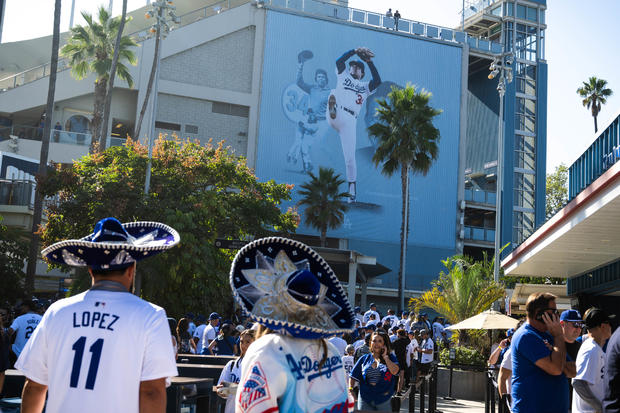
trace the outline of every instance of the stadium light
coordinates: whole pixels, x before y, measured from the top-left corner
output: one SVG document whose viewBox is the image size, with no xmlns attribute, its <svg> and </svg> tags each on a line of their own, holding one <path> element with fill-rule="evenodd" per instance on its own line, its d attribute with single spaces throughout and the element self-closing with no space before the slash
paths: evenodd
<svg viewBox="0 0 620 413">
<path fill-rule="evenodd" d="M 499 124 L 498 137 L 498 143 L 496 183 L 496 209 L 494 253 L 494 281 L 499 283 L 499 274 L 501 263 L 500 259 L 501 239 L 501 217 L 503 177 L 503 166 L 504 138 L 503 134 L 504 120 L 504 97 L 506 89 L 506 85 L 512 82 L 513 78 L 513 70 L 507 65 L 511 65 L 514 61 L 514 56 L 513 52 L 506 52 L 494 58 L 490 66 L 488 78 L 493 79 L 499 74 L 497 89 L 500 101 L 498 119 Z M 493 306 L 495 310 L 499 310 L 499 302 L 495 302 Z"/>
</svg>

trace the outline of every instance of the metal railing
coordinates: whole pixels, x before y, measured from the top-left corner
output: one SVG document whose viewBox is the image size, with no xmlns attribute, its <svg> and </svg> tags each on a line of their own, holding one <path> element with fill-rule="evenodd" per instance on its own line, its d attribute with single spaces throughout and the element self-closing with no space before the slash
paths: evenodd
<svg viewBox="0 0 620 413">
<path fill-rule="evenodd" d="M 465 200 L 468 201 L 483 204 L 488 204 L 494 206 L 496 205 L 496 193 L 494 192 L 477 189 L 465 189 Z"/>
<path fill-rule="evenodd" d="M 2 179 L 0 182 L 0 205 L 21 206 L 28 206 L 31 210 L 34 206 L 34 194 L 36 185 L 34 181 L 24 180 L 18 180 Z"/>
<path fill-rule="evenodd" d="M 22 139 L 41 141 L 43 134 L 43 128 L 34 126 L 16 125 L 6 127 L 0 127 L 0 140 L 8 139 L 12 136 Z M 50 132 L 50 143 L 63 143 L 84 146 L 89 146 L 91 142 L 92 137 L 90 133 L 84 133 L 53 129 Z"/>
<path fill-rule="evenodd" d="M 374 12 L 351 8 L 317 0 L 265 0 L 257 3 L 270 7 L 292 9 L 315 15 L 330 17 L 377 28 L 390 29 L 395 29 L 395 22 L 393 18 Z M 471 48 L 481 51 L 496 54 L 503 52 L 502 44 L 469 36 L 464 32 L 444 27 L 401 18 L 398 22 L 398 32 L 421 36 L 459 43 L 467 43 Z M 197 9 L 180 16 L 181 22 L 177 27 L 182 27 L 250 2 L 252 0 L 225 0 Z M 48 76 L 50 71 L 50 64 L 47 63 L 0 80 L 0 93 Z M 129 34 L 139 44 L 149 38 L 148 27 Z M 66 59 L 59 59 L 57 72 L 61 72 L 71 67 Z"/>
<path fill-rule="evenodd" d="M 495 230 L 481 227 L 464 226 L 464 239 L 480 241 L 494 242 L 495 234 Z"/>
<path fill-rule="evenodd" d="M 291 9 L 315 15 L 320 15 L 378 28 L 395 30 L 395 20 L 382 14 L 338 5 L 333 3 L 317 0 L 267 0 L 258 3 L 268 7 Z M 398 22 L 398 32 L 427 37 L 457 43 L 467 43 L 471 47 L 486 52 L 495 53 L 501 53 L 503 49 L 502 44 L 472 37 L 461 31 L 408 19 L 400 18 Z"/>
<path fill-rule="evenodd" d="M 224 0 L 214 4 L 192 11 L 180 16 L 182 22 L 175 27 L 181 27 L 220 13 L 224 11 L 250 2 L 252 0 Z M 51 70 L 51 63 L 47 63 L 7 77 L 0 80 L 0 93 L 45 77 L 49 75 Z M 148 27 L 128 34 L 139 44 L 149 38 Z M 59 58 L 57 73 L 71 68 L 70 67 L 68 60 Z"/>
</svg>

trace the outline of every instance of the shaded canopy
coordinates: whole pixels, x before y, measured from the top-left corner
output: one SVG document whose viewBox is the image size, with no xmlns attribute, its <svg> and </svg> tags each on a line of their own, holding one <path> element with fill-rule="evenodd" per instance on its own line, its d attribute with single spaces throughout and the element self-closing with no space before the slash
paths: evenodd
<svg viewBox="0 0 620 413">
<path fill-rule="evenodd" d="M 454 325 L 447 327 L 448 330 L 484 329 L 486 330 L 515 328 L 519 321 L 494 310 L 487 310 L 477 315 L 464 320 Z"/>
</svg>

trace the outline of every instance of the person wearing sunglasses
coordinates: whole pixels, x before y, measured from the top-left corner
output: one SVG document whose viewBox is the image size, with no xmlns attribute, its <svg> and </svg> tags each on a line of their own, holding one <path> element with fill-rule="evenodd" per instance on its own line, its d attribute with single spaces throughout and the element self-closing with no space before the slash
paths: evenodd
<svg viewBox="0 0 620 413">
<path fill-rule="evenodd" d="M 569 406 L 568 382 L 567 377 L 574 377 L 574 372 L 567 371 L 565 338 L 556 304 L 556 296 L 548 293 L 534 293 L 529 296 L 526 305 L 527 322 L 514 333 L 512 340 L 512 409 L 512 413 L 567 413 Z"/>
<path fill-rule="evenodd" d="M 575 361 L 582 342 L 580 338 L 582 334 L 583 326 L 582 316 L 578 310 L 570 309 L 562 312 L 560 316 L 560 323 L 562 327 L 566 344 L 566 352 L 574 362 Z"/>
</svg>

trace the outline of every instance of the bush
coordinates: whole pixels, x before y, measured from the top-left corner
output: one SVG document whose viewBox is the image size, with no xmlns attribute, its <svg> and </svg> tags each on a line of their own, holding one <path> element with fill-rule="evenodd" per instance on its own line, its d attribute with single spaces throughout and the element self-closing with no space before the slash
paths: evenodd
<svg viewBox="0 0 620 413">
<path fill-rule="evenodd" d="M 486 367 L 486 361 L 483 355 L 476 350 L 472 348 L 462 346 L 454 347 L 456 351 L 456 356 L 455 361 L 454 359 L 452 364 L 477 366 L 482 367 Z M 445 348 L 440 351 L 439 357 L 441 364 L 449 365 L 451 360 L 449 358 L 449 349 Z"/>
</svg>

